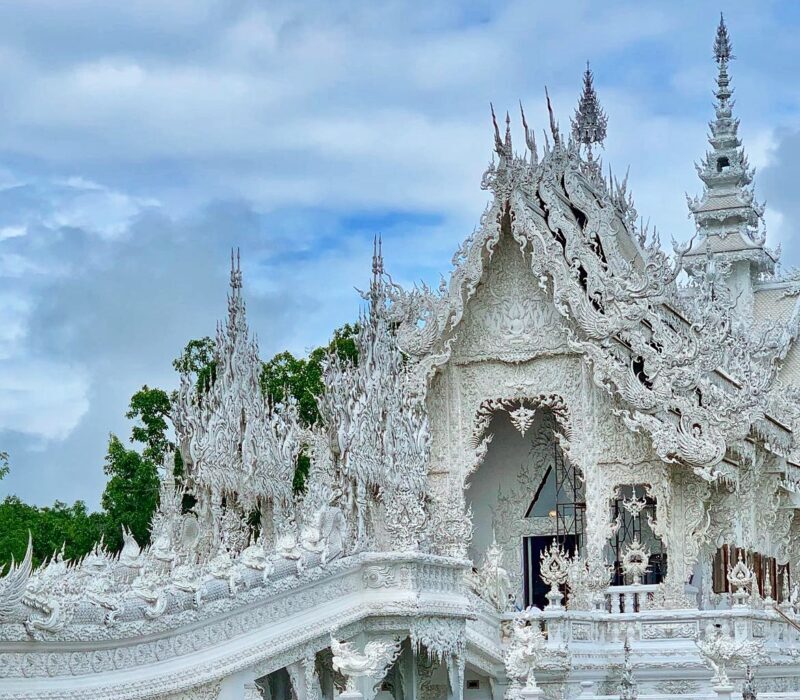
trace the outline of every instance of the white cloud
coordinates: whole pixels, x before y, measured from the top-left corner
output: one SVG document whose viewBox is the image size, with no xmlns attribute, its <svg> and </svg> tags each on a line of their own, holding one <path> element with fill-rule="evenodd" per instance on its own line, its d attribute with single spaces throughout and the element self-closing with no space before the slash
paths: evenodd
<svg viewBox="0 0 800 700">
<path fill-rule="evenodd" d="M 14 238 L 26 235 L 27 231 L 27 227 L 23 225 L 19 225 L 15 226 L 8 226 L 0 227 L 0 241 L 11 238 Z"/>
<path fill-rule="evenodd" d="M 0 430 L 12 431 L 36 438 L 59 440 L 69 435 L 89 408 L 88 393 L 88 379 L 84 370 L 74 365 L 27 359 L 0 359 L 0 393 L 3 397 L 0 407 Z"/>
<path fill-rule="evenodd" d="M 52 210 L 41 222 L 46 226 L 55 228 L 68 227 L 80 228 L 98 233 L 101 237 L 116 237 L 126 232 L 133 218 L 146 208 L 159 206 L 159 202 L 154 198 L 146 198 L 136 197 L 116 191 L 80 177 L 73 176 L 63 180 L 61 189 L 51 204 Z"/>
<path fill-rule="evenodd" d="M 692 166 L 704 153 L 715 67 L 709 52 L 719 8 L 698 2 L 679 11 L 629 2 L 531 3 L 527 0 L 462 4 L 433 0 L 408 12 L 408 2 L 226 2 L 222 0 L 138 0 L 126 3 L 84 0 L 77 7 L 53 0 L 31 4 L 13 0 L 0 4 L 0 286 L 0 384 L 16 396 L 2 408 L 0 427 L 14 446 L 19 469 L 6 483 L 31 500 L 83 497 L 95 503 L 103 482 L 101 466 L 107 430 L 127 431 L 122 417 L 127 399 L 143 382 L 167 384 L 172 378 L 169 362 L 186 339 L 210 333 L 224 309 L 226 250 L 242 245 L 251 317 L 265 356 L 287 347 L 297 352 L 324 341 L 333 327 L 354 317 L 360 302 L 352 287 L 366 283 L 372 233 L 383 233 L 387 268 L 404 283 L 448 271 L 451 252 L 477 222 L 487 198 L 478 185 L 492 148 L 488 103 L 512 112 L 515 142 L 522 148 L 516 102 L 521 97 L 538 135 L 547 122 L 542 87 L 548 84 L 563 129 L 576 103 L 584 61 L 591 58 L 598 90 L 611 119 L 604 160 L 621 176 L 629 163 L 636 206 L 664 235 L 684 238 L 691 230 L 683 195 L 701 190 Z M 792 88 L 797 22 L 781 16 L 779 4 L 757 9 L 737 1 L 725 7 L 737 54 L 733 75 L 747 153 L 763 171 L 756 183 L 776 196 L 768 215 L 773 237 L 791 240 L 793 161 L 779 153 L 786 140 L 774 127 L 796 122 L 800 101 Z"/>
</svg>

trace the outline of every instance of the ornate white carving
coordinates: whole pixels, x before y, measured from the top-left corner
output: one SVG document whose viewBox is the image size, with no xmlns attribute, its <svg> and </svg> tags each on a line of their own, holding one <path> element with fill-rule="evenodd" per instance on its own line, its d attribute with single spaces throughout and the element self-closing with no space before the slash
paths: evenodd
<svg viewBox="0 0 800 700">
<path fill-rule="evenodd" d="M 540 561 L 540 576 L 545 583 L 551 587 L 547 595 L 549 607 L 560 608 L 563 595 L 558 588 L 567 582 L 569 574 L 569 558 L 561 545 L 554 539 L 550 546 L 542 551 Z"/>
<path fill-rule="evenodd" d="M 713 682 L 718 685 L 728 685 L 729 681 L 727 671 L 728 666 L 745 665 L 750 665 L 761 662 L 766 662 L 767 658 L 764 653 L 762 640 L 737 640 L 731 634 L 727 623 L 720 625 L 709 624 L 706 628 L 704 637 L 696 639 L 697 647 L 705 661 L 714 673 Z"/>
<path fill-rule="evenodd" d="M 499 612 L 503 612 L 513 607 L 513 589 L 509 573 L 503 566 L 503 552 L 494 539 L 485 554 L 483 563 L 477 572 L 475 587 L 478 594 Z"/>
<path fill-rule="evenodd" d="M 648 549 L 635 537 L 626 547 L 621 564 L 625 575 L 631 577 L 633 585 L 639 585 L 642 578 L 649 569 L 649 561 L 650 553 Z"/>
<path fill-rule="evenodd" d="M 388 669 L 400 653 L 400 643 L 395 640 L 386 641 L 380 640 L 374 640 L 367 642 L 363 652 L 357 652 L 350 642 L 340 642 L 332 634 L 331 639 L 331 649 L 333 653 L 333 669 L 344 675 L 347 680 L 347 690 L 353 692 L 357 690 L 356 683 L 357 679 L 361 677 L 367 678 L 377 683 L 384 677 Z"/>
<path fill-rule="evenodd" d="M 322 422 L 312 429 L 302 426 L 292 399 L 269 403 L 260 390 L 261 359 L 246 323 L 239 263 L 233 261 L 227 319 L 217 332 L 214 377 L 202 388 L 184 376 L 172 416 L 187 471 L 177 484 L 167 455 L 150 544 L 142 548 L 125 529 L 122 552 L 110 554 L 101 542 L 78 562 L 57 553 L 36 569 L 30 551 L 0 579 L 0 698 L 62 698 L 65 678 L 72 698 L 213 697 L 226 676 L 289 668 L 307 700 L 317 700 L 313 656 L 334 644 L 337 663 L 354 674 L 381 673 L 388 646 L 358 652 L 329 638 L 332 629 L 345 639 L 370 629 L 381 635 L 408 635 L 417 654 L 420 697 L 459 696 L 467 656 L 495 682 L 503 664 L 502 612 L 522 588 L 522 537 L 554 535 L 550 522 L 525 515 L 556 446 L 575 471 L 584 517 L 579 549 L 571 558 L 552 545 L 540 560 L 542 578 L 550 587 L 548 610 L 516 619 L 505 661 L 516 684 L 536 685 L 533 669 L 563 670 L 569 664 L 615 691 L 606 669 L 621 662 L 613 642 L 646 640 L 653 657 L 637 656 L 637 669 L 684 669 L 692 676 L 650 684 L 661 692 L 705 693 L 692 636 L 710 621 L 725 620 L 697 643 L 721 682 L 727 664 L 770 657 L 769 687 L 796 690 L 798 640 L 792 622 L 799 596 L 784 583 L 778 612 L 767 604 L 777 582 L 768 577 L 761 604 L 751 571 L 742 560 L 729 573 L 737 608 L 729 611 L 712 591 L 712 560 L 720 546 L 736 547 L 791 568 L 800 561 L 800 455 L 794 437 L 800 430 L 800 390 L 792 380 L 800 313 L 781 323 L 755 317 L 755 297 L 766 291 L 783 301 L 797 297 L 797 275 L 773 276 L 774 257 L 751 227 L 760 207 L 753 202 L 727 93 L 722 93 L 712 131 L 714 154 L 701 168 L 708 195 L 691 203 L 705 248 L 678 247 L 673 258 L 640 226 L 626 179 L 605 178 L 588 150 L 606 123 L 587 112 L 596 96 L 583 100 L 573 141 L 561 134 L 553 116 L 544 150 L 524 123 L 528 155 L 514 154 L 510 131 L 495 133 L 496 160 L 482 178 L 493 197 L 477 228 L 455 254 L 452 276 L 437 288 L 402 289 L 385 274 L 378 244 L 356 342 L 358 362 L 327 357 L 319 406 Z M 660 585 L 610 587 L 609 544 L 623 520 L 612 520 L 610 505 L 621 487 L 632 491 L 620 504 L 664 545 L 667 571 Z M 491 510 L 470 491 L 490 450 L 504 448 L 489 426 L 500 411 L 533 447 L 530 459 L 505 481 Z M 472 584 L 489 605 L 467 592 L 463 580 L 473 533 L 473 512 L 490 515 L 498 535 Z M 638 585 L 654 541 L 647 533 L 629 543 L 621 558 L 624 573 Z M 291 479 L 301 452 L 312 461 L 305 493 L 293 494 Z M 707 204 L 730 187 L 733 215 Z M 732 246 L 739 235 L 746 248 L 715 253 L 711 245 Z M 564 583 L 569 589 L 569 610 L 559 607 Z M 317 605 L 327 611 L 314 620 L 307 612 Z M 485 548 L 489 533 L 479 530 L 475 539 Z M 163 663 L 176 672 L 156 676 Z M 553 421 L 539 434 L 543 414 Z M 717 156 L 730 159 L 718 173 Z"/>
<path fill-rule="evenodd" d="M 750 588 L 753 584 L 754 578 L 752 572 L 744 561 L 739 551 L 737 563 L 728 571 L 727 578 L 730 584 L 735 588 L 734 595 L 735 605 L 744 606 L 750 593 Z"/>
<path fill-rule="evenodd" d="M 528 620 L 524 614 L 519 614 L 514 618 L 510 642 L 506 651 L 505 660 L 505 665 L 508 676 L 518 683 L 531 690 L 538 690 L 535 674 L 535 670 L 552 669 L 564 669 L 567 662 L 566 648 L 549 644 L 542 632 L 537 619 Z"/>
</svg>

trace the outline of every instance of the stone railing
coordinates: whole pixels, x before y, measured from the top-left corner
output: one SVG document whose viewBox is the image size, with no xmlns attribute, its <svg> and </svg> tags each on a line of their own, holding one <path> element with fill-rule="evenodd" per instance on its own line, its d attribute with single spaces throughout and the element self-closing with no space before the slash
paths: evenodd
<svg viewBox="0 0 800 700">
<path fill-rule="evenodd" d="M 760 642 L 767 660 L 756 669 L 760 698 L 797 700 L 800 696 L 800 627 L 791 613 L 769 609 L 739 608 L 724 610 L 672 609 L 647 609 L 636 612 L 580 611 L 534 608 L 525 612 L 532 624 L 540 623 L 555 657 L 566 654 L 570 659 L 573 693 L 577 692 L 578 678 L 606 678 L 587 685 L 578 697 L 582 700 L 619 700 L 618 677 L 609 678 L 608 668 L 621 668 L 624 662 L 624 645 L 627 640 L 630 647 L 633 671 L 639 686 L 639 700 L 665 700 L 670 697 L 691 700 L 720 700 L 712 690 L 712 672 L 695 642 L 704 636 L 709 626 L 720 626 L 737 642 Z M 537 671 L 536 678 L 544 689 L 551 683 L 554 693 L 563 677 L 556 673 Z M 729 669 L 731 680 L 738 689 L 741 685 L 742 667 L 731 662 Z M 504 613 L 499 624 L 510 629 L 514 613 Z M 626 589 L 618 592 L 624 606 Z M 502 649 L 504 640 L 500 638 L 497 645 Z M 468 622 L 468 634 L 475 623 Z"/>
<path fill-rule="evenodd" d="M 540 617 L 552 638 L 574 643 L 584 642 L 621 644 L 627 636 L 630 641 L 641 641 L 670 640 L 694 646 L 694 640 L 703 633 L 707 625 L 727 622 L 737 639 L 757 639 L 778 650 L 800 649 L 800 628 L 771 609 L 757 610 L 742 607 L 741 609 L 717 610 L 677 609 L 673 610 L 653 609 L 636 612 L 611 613 L 600 611 L 550 611 L 534 612 L 534 617 Z"/>
<path fill-rule="evenodd" d="M 642 612 L 653 608 L 656 594 L 659 589 L 658 584 L 646 585 L 630 585 L 610 586 L 605 593 L 605 606 L 608 613 L 627 613 Z"/>
</svg>

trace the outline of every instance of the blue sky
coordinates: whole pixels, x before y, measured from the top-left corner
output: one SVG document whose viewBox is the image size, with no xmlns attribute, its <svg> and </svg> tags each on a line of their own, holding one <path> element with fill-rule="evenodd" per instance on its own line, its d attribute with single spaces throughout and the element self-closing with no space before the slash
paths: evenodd
<svg viewBox="0 0 800 700">
<path fill-rule="evenodd" d="M 0 5 L 0 448 L 11 452 L 12 472 L 0 488 L 37 504 L 81 498 L 96 507 L 105 481 L 102 466 L 109 432 L 130 434 L 124 414 L 130 395 L 144 383 L 171 389 L 176 382 L 170 363 L 188 339 L 210 334 L 224 312 L 229 249 L 241 247 L 249 314 L 265 358 L 285 348 L 298 353 L 325 341 L 333 327 L 356 318 L 359 302 L 354 287 L 366 284 L 372 235 L 382 233 L 388 270 L 401 282 L 438 281 L 459 242 L 473 229 L 487 200 L 478 183 L 491 154 L 490 100 L 500 110 L 511 109 L 518 144 L 522 143 L 516 107 L 522 99 L 529 123 L 545 127 L 544 86 L 548 86 L 563 127 L 575 107 L 587 58 L 610 120 L 604 160 L 621 175 L 628 165 L 637 208 L 668 239 L 691 235 L 684 194 L 701 190 L 692 164 L 703 155 L 715 73 L 711 47 L 720 9 L 725 11 L 737 58 L 732 67 L 743 140 L 757 172 L 757 193 L 766 201 L 770 244 L 783 243 L 786 264 L 800 263 L 794 236 L 798 206 L 800 14 L 794 2 L 430 2 L 265 2 L 200 0 L 7 0 Z"/>
</svg>

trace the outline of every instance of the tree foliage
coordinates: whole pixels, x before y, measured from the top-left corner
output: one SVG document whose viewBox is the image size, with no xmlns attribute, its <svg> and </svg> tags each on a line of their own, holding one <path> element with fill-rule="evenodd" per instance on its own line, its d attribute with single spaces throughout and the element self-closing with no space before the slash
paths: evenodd
<svg viewBox="0 0 800 700">
<path fill-rule="evenodd" d="M 356 341 L 358 330 L 358 324 L 347 324 L 335 331 L 328 345 L 313 349 L 306 358 L 297 358 L 287 351 L 278 354 L 269 361 L 264 363 L 260 381 L 263 393 L 274 403 L 284 400 L 288 394 L 297 400 L 300 420 L 307 426 L 314 426 L 320 419 L 316 398 L 324 392 L 323 376 L 323 363 L 329 352 L 335 352 L 341 359 L 353 362 L 357 361 L 358 352 Z M 298 493 L 303 491 L 310 467 L 310 457 L 301 451 L 296 464 L 293 481 L 293 490 Z"/>
<path fill-rule="evenodd" d="M 24 556 L 28 540 L 28 533 L 32 533 L 34 565 L 40 563 L 63 549 L 65 558 L 76 559 L 87 553 L 105 532 L 106 519 L 103 513 L 88 513 L 83 501 L 77 501 L 71 506 L 59 501 L 48 507 L 39 507 L 23 503 L 18 497 L 11 495 L 0 502 L 0 568 L 13 560 L 18 561 Z"/>
<path fill-rule="evenodd" d="M 173 367 L 181 374 L 185 374 L 194 377 L 198 388 L 202 391 L 207 391 L 216 379 L 217 360 L 215 354 L 216 346 L 212 338 L 207 336 L 201 339 L 193 339 L 188 342 L 180 356 L 173 361 Z"/>
<path fill-rule="evenodd" d="M 129 529 L 140 544 L 148 543 L 150 538 L 149 524 L 158 502 L 159 480 L 156 465 L 134 449 L 128 449 L 113 433 L 110 437 L 104 470 L 109 479 L 103 493 L 101 502 L 106 516 L 106 542 L 113 551 L 117 549 L 123 544 L 121 530 L 123 525 Z"/>
<path fill-rule="evenodd" d="M 158 467 L 163 463 L 166 451 L 174 446 L 168 437 L 168 419 L 171 406 L 170 398 L 165 391 L 145 385 L 132 396 L 126 417 L 135 421 L 131 431 L 130 442 L 142 445 L 141 453 L 134 449 L 128 449 L 116 435 L 110 436 L 104 471 L 109 478 L 102 496 L 101 502 L 106 516 L 106 541 L 111 549 L 115 550 L 122 546 L 122 526 L 127 527 L 141 545 L 150 541 L 149 524 L 158 502 L 159 482 Z"/>
<path fill-rule="evenodd" d="M 126 418 L 139 422 L 132 429 L 130 441 L 134 443 L 139 443 L 143 445 L 142 456 L 157 465 L 162 464 L 166 450 L 175 446 L 167 437 L 169 428 L 168 421 L 171 408 L 170 398 L 166 392 L 156 388 L 152 389 L 145 385 L 132 396 Z"/>
<path fill-rule="evenodd" d="M 329 352 L 335 352 L 342 359 L 356 362 L 358 353 L 356 342 L 358 324 L 347 324 L 335 331 L 328 345 L 313 349 L 306 358 L 297 358 L 287 351 L 278 354 L 264 364 L 261 377 L 261 385 L 263 393 L 274 403 L 281 402 L 288 394 L 297 399 L 300 417 L 305 425 L 312 426 L 320 420 L 316 399 L 324 390 L 322 379 L 324 359 Z"/>
</svg>

